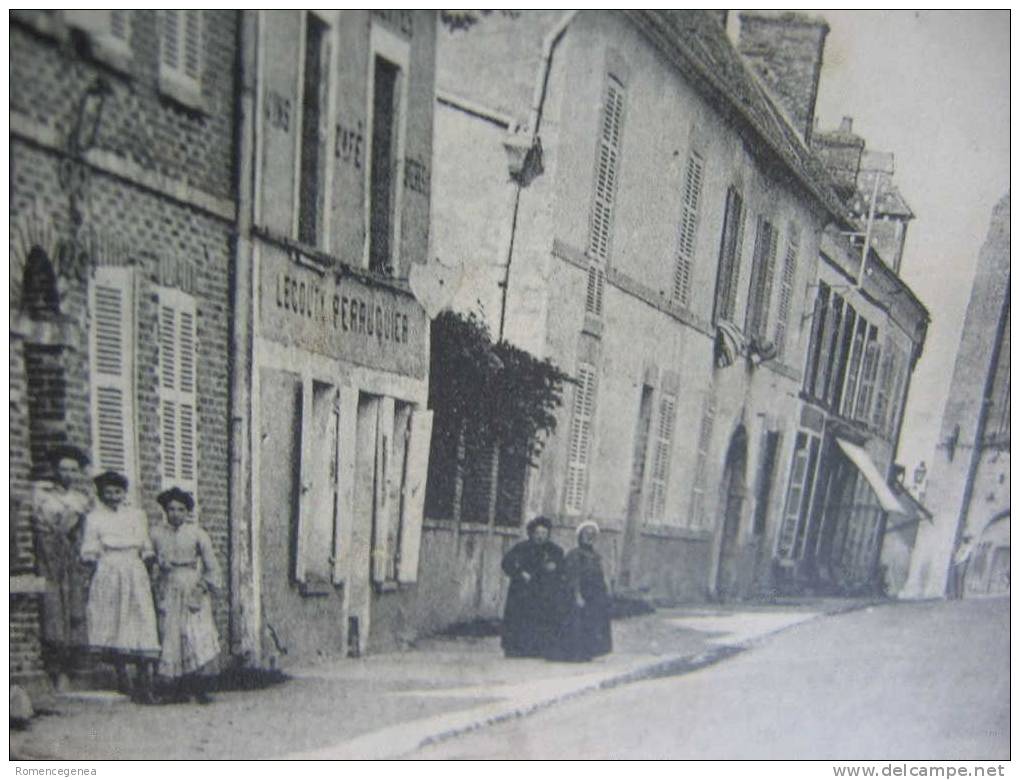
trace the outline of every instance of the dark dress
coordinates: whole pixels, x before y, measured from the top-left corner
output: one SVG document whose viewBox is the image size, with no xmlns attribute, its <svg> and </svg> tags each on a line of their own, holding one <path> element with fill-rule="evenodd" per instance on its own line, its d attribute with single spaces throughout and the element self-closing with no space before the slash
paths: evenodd
<svg viewBox="0 0 1020 780">
<path fill-rule="evenodd" d="M 587 661 L 612 651 L 610 620 L 611 603 L 599 554 L 591 548 L 579 547 L 567 554 L 565 561 L 565 576 L 567 605 L 561 631 L 553 653 L 550 657 L 555 660 L 574 661 Z M 585 604 L 579 607 L 576 600 L 579 594 Z"/>
<path fill-rule="evenodd" d="M 503 572 L 510 578 L 502 627 L 502 646 L 507 657 L 545 657 L 553 645 L 560 622 L 560 607 L 562 603 L 564 554 L 562 549 L 551 542 L 537 543 L 530 539 L 517 544 L 508 551 L 502 561 Z M 524 573 L 530 574 L 530 581 L 523 578 Z"/>
</svg>

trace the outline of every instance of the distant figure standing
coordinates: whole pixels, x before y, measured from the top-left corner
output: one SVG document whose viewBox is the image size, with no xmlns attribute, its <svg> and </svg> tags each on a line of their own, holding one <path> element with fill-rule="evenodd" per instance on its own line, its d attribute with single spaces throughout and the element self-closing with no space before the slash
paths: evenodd
<svg viewBox="0 0 1020 780">
<path fill-rule="evenodd" d="M 550 660 L 579 661 L 588 661 L 611 652 L 612 646 L 610 617 L 611 601 L 604 574 L 600 555 L 594 548 L 599 532 L 598 524 L 587 520 L 576 527 L 578 546 L 567 554 L 565 561 L 566 594 L 568 601 L 565 618 L 559 640 Z"/>
<path fill-rule="evenodd" d="M 948 598 L 953 599 L 962 599 L 965 595 L 965 579 L 970 559 L 973 549 L 972 536 L 964 534 L 961 539 L 953 558 L 951 569 Z"/>
<path fill-rule="evenodd" d="M 162 649 L 158 669 L 159 675 L 177 681 L 175 701 L 184 703 L 192 695 L 200 705 L 211 702 L 203 674 L 219 654 L 220 648 L 213 616 L 211 595 L 222 587 L 220 570 L 210 536 L 193 518 L 194 500 L 190 493 L 175 486 L 156 497 L 166 514 L 167 525 L 153 531 L 152 538 L 159 569 L 157 596 Z"/>
<path fill-rule="evenodd" d="M 77 654 L 87 643 L 85 623 L 85 592 L 88 582 L 88 572 L 79 559 L 83 520 L 91 505 L 91 499 L 74 487 L 89 459 L 79 448 L 62 445 L 52 450 L 48 457 L 52 479 L 35 482 L 32 500 L 32 518 L 36 558 L 40 573 L 47 581 L 42 600 L 42 647 L 45 666 L 58 690 L 65 688 Z"/>
<path fill-rule="evenodd" d="M 151 584 L 146 565 L 154 556 L 145 515 L 140 509 L 124 506 L 128 482 L 125 476 L 108 470 L 94 479 L 100 504 L 86 516 L 81 558 L 96 565 L 89 591 L 87 610 L 89 647 L 109 659 L 115 667 L 121 691 L 131 693 L 137 702 L 147 704 L 155 703 L 152 688 L 152 666 L 160 654 Z M 127 671 L 128 662 L 135 664 L 137 675 L 137 687 L 132 691 Z"/>
<path fill-rule="evenodd" d="M 552 527 L 551 521 L 544 517 L 537 517 L 527 524 L 528 539 L 517 544 L 507 552 L 502 561 L 502 569 L 510 579 L 502 628 L 502 647 L 507 657 L 545 657 L 553 645 L 560 621 L 560 611 L 564 555 L 563 550 L 549 539 Z"/>
</svg>

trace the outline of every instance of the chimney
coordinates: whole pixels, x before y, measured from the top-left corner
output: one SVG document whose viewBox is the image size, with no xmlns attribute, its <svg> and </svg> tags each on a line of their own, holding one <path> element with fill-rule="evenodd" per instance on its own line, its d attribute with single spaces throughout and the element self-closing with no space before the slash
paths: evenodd
<svg viewBox="0 0 1020 780">
<path fill-rule="evenodd" d="M 827 169 L 841 198 L 848 203 L 852 200 L 857 191 L 858 176 L 865 147 L 865 139 L 853 133 L 853 117 L 844 116 L 838 129 L 830 131 L 823 131 L 816 128 L 810 139 L 810 146 Z"/>
<path fill-rule="evenodd" d="M 827 23 L 823 20 L 788 12 L 777 15 L 757 12 L 740 13 L 739 50 L 791 121 L 793 126 L 806 142 L 810 142 L 825 39 L 829 31 Z"/>
</svg>

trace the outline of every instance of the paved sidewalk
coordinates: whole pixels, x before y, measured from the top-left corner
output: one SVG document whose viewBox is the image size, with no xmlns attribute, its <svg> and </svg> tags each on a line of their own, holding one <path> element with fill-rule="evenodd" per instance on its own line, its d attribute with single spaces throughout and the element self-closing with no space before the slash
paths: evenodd
<svg viewBox="0 0 1020 780">
<path fill-rule="evenodd" d="M 399 757 L 429 743 L 545 707 L 591 691 L 651 677 L 681 673 L 718 661 L 777 631 L 820 616 L 857 608 L 871 602 L 844 600 L 814 600 L 791 604 L 704 605 L 660 610 L 653 614 L 614 621 L 614 653 L 587 664 L 552 663 L 534 659 L 504 659 L 497 638 L 436 638 L 419 641 L 412 650 L 339 660 L 288 670 L 291 680 L 261 690 L 219 692 L 214 703 L 205 707 L 193 704 L 143 707 L 104 692 L 56 699 L 56 713 L 37 717 L 26 731 L 11 733 L 11 758 L 140 759 L 276 758 L 371 759 Z"/>
</svg>

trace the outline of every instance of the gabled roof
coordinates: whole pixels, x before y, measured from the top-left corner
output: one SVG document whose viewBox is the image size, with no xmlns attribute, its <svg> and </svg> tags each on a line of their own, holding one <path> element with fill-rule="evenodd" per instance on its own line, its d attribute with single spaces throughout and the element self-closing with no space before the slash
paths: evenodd
<svg viewBox="0 0 1020 780">
<path fill-rule="evenodd" d="M 625 12 L 667 56 L 691 76 L 693 85 L 705 92 L 723 114 L 727 115 L 751 135 L 752 147 L 773 157 L 834 217 L 848 226 L 852 224 L 852 217 L 833 189 L 831 178 L 822 164 L 810 151 L 779 110 L 728 39 L 722 26 L 706 12 L 691 10 L 645 10 Z"/>
</svg>

